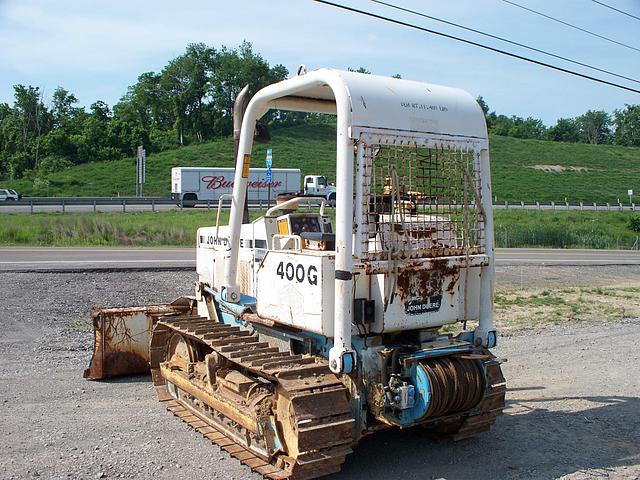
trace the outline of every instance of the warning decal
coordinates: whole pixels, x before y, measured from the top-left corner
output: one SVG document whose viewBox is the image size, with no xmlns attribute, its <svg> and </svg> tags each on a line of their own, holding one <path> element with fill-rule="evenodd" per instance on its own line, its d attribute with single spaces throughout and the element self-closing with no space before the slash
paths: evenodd
<svg viewBox="0 0 640 480">
<path fill-rule="evenodd" d="M 251 156 L 250 154 L 246 154 L 244 155 L 243 164 L 242 177 L 244 178 L 248 178 L 249 174 L 250 164 L 251 160 Z"/>
</svg>

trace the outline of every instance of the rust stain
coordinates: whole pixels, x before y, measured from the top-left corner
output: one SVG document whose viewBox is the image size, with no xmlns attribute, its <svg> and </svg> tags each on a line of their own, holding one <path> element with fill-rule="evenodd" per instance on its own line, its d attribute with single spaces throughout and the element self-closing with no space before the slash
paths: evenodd
<svg viewBox="0 0 640 480">
<path fill-rule="evenodd" d="M 90 312 L 93 321 L 94 331 L 94 340 L 93 353 L 89 368 L 84 371 L 84 378 L 95 380 L 109 377 L 145 373 L 149 371 L 149 343 L 153 327 L 160 318 L 167 315 L 185 314 L 193 310 L 195 304 L 190 298 L 182 297 L 169 304 L 164 304 L 134 307 L 110 308 L 92 308 Z"/>
<path fill-rule="evenodd" d="M 140 374 L 149 372 L 149 363 L 148 356 L 144 357 L 134 352 L 119 351 L 111 354 L 104 359 L 103 373 L 103 377 L 108 377 L 124 375 Z"/>
<path fill-rule="evenodd" d="M 427 269 L 421 266 L 421 262 L 413 262 L 409 265 L 400 269 L 397 281 L 397 289 L 401 300 L 404 301 L 409 298 L 419 297 L 428 298 L 439 295 L 443 290 L 444 282 L 448 279 L 445 289 L 448 293 L 453 294 L 460 275 L 460 269 L 456 266 L 450 266 L 446 259 L 433 259 L 430 264 L 431 268 Z"/>
</svg>

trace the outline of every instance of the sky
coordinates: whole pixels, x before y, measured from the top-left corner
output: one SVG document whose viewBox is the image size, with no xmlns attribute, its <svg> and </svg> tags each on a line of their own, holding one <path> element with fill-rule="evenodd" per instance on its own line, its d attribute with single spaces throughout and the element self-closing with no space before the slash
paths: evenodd
<svg viewBox="0 0 640 480">
<path fill-rule="evenodd" d="M 590 109 L 610 112 L 627 104 L 640 104 L 640 94 L 588 81 L 426 33 L 354 14 L 308 0 L 163 1 L 23 0 L 0 0 L 0 102 L 13 103 L 13 84 L 40 86 L 47 100 L 58 85 L 74 93 L 85 107 L 100 99 L 113 106 L 142 72 L 161 70 L 171 59 L 183 53 L 187 44 L 202 42 L 214 47 L 236 46 L 246 39 L 271 65 L 282 64 L 293 74 L 300 63 L 310 69 L 325 67 L 344 69 L 363 67 L 379 75 L 400 74 L 403 78 L 463 88 L 476 97 L 481 95 L 493 110 L 503 114 L 539 118 L 551 126 L 559 118 L 575 117 Z M 640 52 L 586 34 L 535 15 L 500 0 L 386 0 L 394 4 L 503 37 L 640 80 Z M 518 3 L 640 49 L 640 20 L 625 16 L 589 0 L 513 0 Z M 340 3 L 479 42 L 639 89 L 640 84 L 612 77 L 380 5 L 367 0 L 335 0 Z M 640 17 L 640 0 L 602 0 L 612 6 Z"/>
</svg>

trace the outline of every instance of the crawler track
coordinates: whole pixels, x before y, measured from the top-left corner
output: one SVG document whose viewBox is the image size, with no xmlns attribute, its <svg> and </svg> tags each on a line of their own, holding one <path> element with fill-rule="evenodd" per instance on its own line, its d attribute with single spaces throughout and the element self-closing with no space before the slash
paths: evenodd
<svg viewBox="0 0 640 480">
<path fill-rule="evenodd" d="M 151 361 L 152 373 L 160 401 L 165 403 L 170 411 L 253 470 L 271 479 L 302 479 L 315 478 L 339 471 L 353 443 L 354 420 L 350 407 L 347 389 L 329 369 L 325 360 L 311 356 L 293 355 L 259 340 L 258 336 L 239 328 L 215 323 L 203 317 L 189 316 L 165 317 L 156 324 L 151 343 Z M 262 409 L 265 404 L 270 411 L 258 420 L 257 428 L 253 428 L 249 405 L 243 406 L 247 414 L 240 409 L 228 408 L 224 397 L 216 388 L 205 385 L 194 371 L 194 362 L 182 369 L 174 366 L 169 369 L 166 356 L 170 339 L 177 334 L 186 338 L 192 347 L 207 354 L 216 353 L 224 363 L 224 367 L 258 379 L 265 392 L 260 398 Z M 273 453 L 263 447 L 267 442 L 259 421 L 269 416 L 276 419 L 278 437 L 282 440 L 282 447 Z M 172 396 L 167 385 L 174 391 Z"/>
</svg>

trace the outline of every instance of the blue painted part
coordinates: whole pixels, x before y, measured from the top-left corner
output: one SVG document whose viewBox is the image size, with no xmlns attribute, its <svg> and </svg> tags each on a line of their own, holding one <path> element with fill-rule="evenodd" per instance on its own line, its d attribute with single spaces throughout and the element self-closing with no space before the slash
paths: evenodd
<svg viewBox="0 0 640 480">
<path fill-rule="evenodd" d="M 312 349 L 317 352 L 320 356 L 325 358 L 329 358 L 329 351 L 333 345 L 333 340 L 329 338 L 319 334 L 311 332 L 304 332 L 302 331 L 298 333 L 311 341 Z"/>
<path fill-rule="evenodd" d="M 255 307 L 257 303 L 257 299 L 255 297 L 243 294 L 241 294 L 239 304 L 247 308 L 251 308 Z"/>
<path fill-rule="evenodd" d="M 219 315 L 219 317 L 222 321 L 225 324 L 231 326 L 237 326 L 242 322 L 236 316 L 229 312 L 223 311 L 221 315 Z"/>
<path fill-rule="evenodd" d="M 354 367 L 354 358 L 352 353 L 344 353 L 342 356 L 342 369 L 344 373 L 351 373 Z"/>
<path fill-rule="evenodd" d="M 425 415 L 429 407 L 430 401 L 430 384 L 427 376 L 425 372 L 417 363 L 413 363 L 410 370 L 410 374 L 415 390 L 415 402 L 413 408 L 402 410 L 399 415 L 399 418 L 401 425 L 409 425 L 418 421 Z"/>
<path fill-rule="evenodd" d="M 467 341 L 469 343 L 473 345 L 474 341 L 474 332 L 472 331 L 463 331 L 458 335 L 454 338 L 461 340 Z"/>
<path fill-rule="evenodd" d="M 352 336 L 352 347 L 359 355 L 365 348 L 364 340 L 362 337 L 356 336 Z"/>
<path fill-rule="evenodd" d="M 219 305 L 225 309 L 230 311 L 239 317 L 249 309 L 252 309 L 256 304 L 256 298 L 248 295 L 241 294 L 239 303 L 235 303 L 229 302 L 223 299 L 224 293 L 218 292 L 212 289 L 207 287 L 205 291 L 213 295 L 214 299 Z"/>
<path fill-rule="evenodd" d="M 487 348 L 493 348 L 497 346 L 498 342 L 498 336 L 496 331 L 490 331 L 489 333 L 488 331 L 487 342 Z"/>
<path fill-rule="evenodd" d="M 351 397 L 351 408 L 354 413 L 354 417 L 356 421 L 354 422 L 353 431 L 354 438 L 358 438 L 361 432 L 367 431 L 366 417 L 367 419 L 366 412 L 362 407 L 362 395 L 364 392 L 360 393 Z"/>
<path fill-rule="evenodd" d="M 438 357 L 464 352 L 471 351 L 474 347 L 470 344 L 466 345 L 462 345 L 454 347 L 437 349 L 425 351 L 421 351 L 413 354 L 406 355 L 401 357 L 401 362 L 406 360 L 413 361 L 418 360 L 426 358 Z"/>
</svg>

